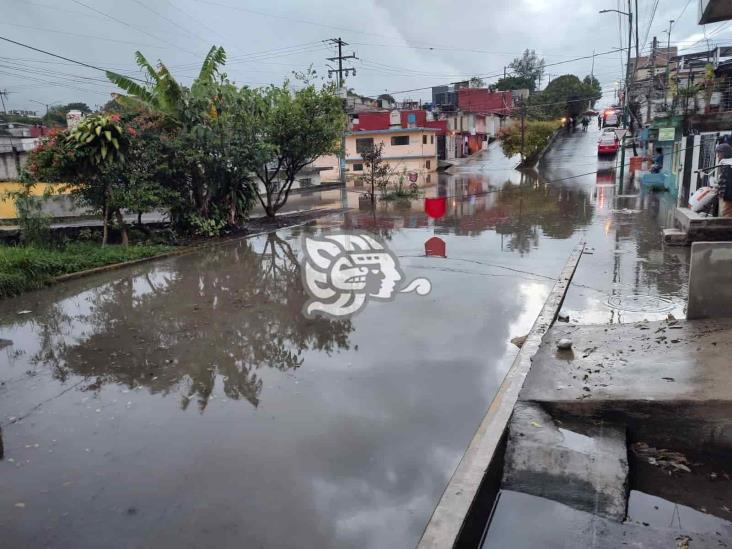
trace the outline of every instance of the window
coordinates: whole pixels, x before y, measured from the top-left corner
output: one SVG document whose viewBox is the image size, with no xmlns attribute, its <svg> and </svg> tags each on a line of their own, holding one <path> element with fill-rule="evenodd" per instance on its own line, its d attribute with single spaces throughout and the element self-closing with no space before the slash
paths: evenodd
<svg viewBox="0 0 732 549">
<path fill-rule="evenodd" d="M 363 171 L 363 165 L 362 163 L 358 163 L 353 165 L 353 171 Z"/>
<path fill-rule="evenodd" d="M 356 138 L 356 149 L 357 153 L 361 153 L 366 151 L 373 147 L 374 142 L 373 138 Z"/>
<path fill-rule="evenodd" d="M 431 163 L 428 159 L 428 161 L 426 161 L 425 166 L 426 164 L 426 169 L 428 169 L 428 171 L 431 167 Z"/>
<path fill-rule="evenodd" d="M 409 137 L 408 135 L 406 136 L 395 136 L 391 137 L 391 145 L 394 146 L 399 146 L 408 145 L 409 143 Z"/>
<path fill-rule="evenodd" d="M 427 143 L 427 135 L 423 135 L 423 144 L 426 145 Z"/>
<path fill-rule="evenodd" d="M 430 135 L 430 144 L 434 144 L 434 135 Z"/>
<path fill-rule="evenodd" d="M 301 188 L 307 188 L 312 186 L 312 179 L 310 178 L 301 178 L 299 180 Z"/>
</svg>

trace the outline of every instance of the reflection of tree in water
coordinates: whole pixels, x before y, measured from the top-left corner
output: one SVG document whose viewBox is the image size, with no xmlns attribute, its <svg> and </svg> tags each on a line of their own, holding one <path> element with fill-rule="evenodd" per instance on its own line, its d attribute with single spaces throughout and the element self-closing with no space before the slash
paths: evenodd
<svg viewBox="0 0 732 549">
<path fill-rule="evenodd" d="M 299 263 L 289 243 L 270 233 L 260 254 L 254 251 L 251 242 L 243 241 L 235 247 L 182 258 L 179 269 L 164 282 L 142 277 L 126 278 L 98 289 L 89 300 L 91 311 L 71 319 L 56 307 L 50 315 L 44 315 L 40 350 L 34 361 L 52 367 L 56 376 L 64 380 L 70 373 L 93 379 L 89 387 L 94 390 L 107 383 L 119 383 L 132 387 L 143 386 L 154 392 L 182 391 L 184 408 L 195 397 L 201 410 L 205 409 L 218 377 L 223 383 L 223 392 L 231 399 L 245 398 L 257 407 L 263 383 L 258 371 L 263 366 L 284 370 L 296 369 L 303 364 L 305 351 L 312 349 L 328 353 L 349 347 L 350 321 L 333 321 L 305 318 L 300 312 L 307 298 L 302 285 Z M 71 329 L 88 324 L 90 335 L 71 338 Z"/>
<path fill-rule="evenodd" d="M 498 233 L 510 237 L 506 248 L 525 254 L 538 244 L 540 227 L 545 236 L 558 239 L 565 239 L 571 237 L 579 227 L 588 225 L 591 220 L 594 210 L 587 192 L 580 187 L 566 186 L 560 183 L 549 183 L 527 177 L 518 186 L 509 182 L 504 184 L 497 198 L 497 207 L 505 211 L 505 219 L 495 227 Z"/>
</svg>

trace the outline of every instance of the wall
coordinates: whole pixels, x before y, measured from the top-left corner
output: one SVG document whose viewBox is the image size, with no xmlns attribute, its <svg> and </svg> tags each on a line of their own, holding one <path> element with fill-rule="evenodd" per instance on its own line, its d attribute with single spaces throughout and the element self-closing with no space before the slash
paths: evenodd
<svg viewBox="0 0 732 549">
<path fill-rule="evenodd" d="M 436 139 L 435 132 L 430 131 L 426 132 L 407 132 L 403 133 L 395 132 L 391 132 L 382 134 L 378 133 L 368 133 L 361 135 L 357 132 L 346 137 L 346 159 L 360 160 L 360 154 L 356 149 L 356 139 L 372 137 L 376 146 L 383 142 L 383 148 L 382 155 L 384 158 L 395 157 L 419 157 L 436 156 Z M 409 145 L 391 145 L 391 137 L 409 136 Z M 423 136 L 427 136 L 427 144 L 423 144 Z"/>
<path fill-rule="evenodd" d="M 510 114 L 513 107 L 513 96 L 511 91 L 504 91 L 492 92 L 487 89 L 479 88 L 472 88 L 458 90 L 458 105 L 461 110 L 468 112 L 481 113 L 485 114 L 489 113 Z"/>
<path fill-rule="evenodd" d="M 18 168 L 18 162 L 21 168 L 26 164 L 28 155 L 24 152 L 0 151 L 0 181 L 14 181 L 19 179 L 20 175 Z"/>
</svg>

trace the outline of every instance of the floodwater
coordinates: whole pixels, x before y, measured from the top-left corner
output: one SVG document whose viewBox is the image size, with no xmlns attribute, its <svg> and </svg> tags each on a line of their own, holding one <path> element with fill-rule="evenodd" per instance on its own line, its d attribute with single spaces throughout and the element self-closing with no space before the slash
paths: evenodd
<svg viewBox="0 0 732 549">
<path fill-rule="evenodd" d="M 446 211 L 436 219 L 426 216 L 422 200 L 381 205 L 376 213 L 358 209 L 358 192 L 330 191 L 296 197 L 289 208 L 356 206 L 351 212 L 332 214 L 316 222 L 193 254 L 156 261 L 59 285 L 0 303 L 0 416 L 5 456 L 0 462 L 0 536 L 7 547 L 202 547 L 404 548 L 414 546 L 517 351 L 510 339 L 527 333 L 572 249 L 583 239 L 595 252 L 582 258 L 577 275 L 581 285 L 571 291 L 565 308 L 581 321 L 624 321 L 640 315 L 667 315 L 667 311 L 628 312 L 612 296 L 661 296 L 683 315 L 686 263 L 684 252 L 674 252 L 672 266 L 663 265 L 658 220 L 664 216 L 655 196 L 621 197 L 598 175 L 575 176 L 597 169 L 592 133 L 562 139 L 537 178 L 520 175 L 495 146 L 451 175 L 442 175 L 424 186 L 427 197 L 445 197 Z M 347 228 L 378 234 L 399 258 L 407 280 L 427 276 L 433 285 L 430 295 L 399 294 L 393 302 L 372 302 L 350 320 L 306 319 L 299 263 L 302 235 Z"/>
</svg>

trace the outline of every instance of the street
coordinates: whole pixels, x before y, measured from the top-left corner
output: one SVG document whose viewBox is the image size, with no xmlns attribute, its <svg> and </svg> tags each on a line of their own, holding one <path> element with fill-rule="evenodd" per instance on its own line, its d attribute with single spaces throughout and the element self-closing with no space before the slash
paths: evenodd
<svg viewBox="0 0 732 549">
<path fill-rule="evenodd" d="M 611 161 L 597 161 L 597 128 L 588 131 L 561 137 L 539 167 L 539 178 L 516 172 L 497 146 L 425 187 L 426 197 L 446 197 L 446 214 L 434 220 L 425 214 L 423 199 L 381 205 L 375 210 L 331 214 L 313 223 L 179 257 L 170 258 L 69 282 L 7 300 L 0 314 L 0 419 L 6 459 L 0 462 L 0 528 L 6 546 L 307 547 L 399 548 L 414 546 L 517 351 L 511 339 L 527 333 L 571 250 L 582 239 L 591 253 L 583 257 L 563 308 L 575 323 L 615 323 L 682 315 L 687 292 L 688 250 L 662 250 L 660 228 L 668 222 L 673 199 L 640 191 L 628 178 L 622 189 L 615 187 Z M 398 258 L 408 278 L 427 277 L 433 286 L 429 296 L 401 295 L 393 302 L 373 303 L 351 320 L 306 319 L 301 312 L 305 297 L 300 285 L 301 236 L 340 228 L 365 230 L 381 236 Z M 341 190 L 329 190 L 315 202 L 343 206 Z M 345 205 L 357 206 L 357 193 L 349 192 Z"/>
</svg>

